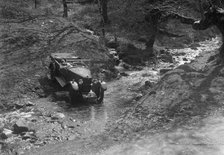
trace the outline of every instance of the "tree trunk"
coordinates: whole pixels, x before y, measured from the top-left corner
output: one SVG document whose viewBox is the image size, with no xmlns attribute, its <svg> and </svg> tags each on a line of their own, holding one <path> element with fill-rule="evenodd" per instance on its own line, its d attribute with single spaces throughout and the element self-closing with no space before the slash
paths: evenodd
<svg viewBox="0 0 224 155">
<path fill-rule="evenodd" d="M 68 16 L 68 8 L 66 0 L 61 1 L 63 2 L 63 9 L 64 7 L 63 17 L 67 18 Z"/>
<path fill-rule="evenodd" d="M 201 19 L 204 19 L 204 11 L 202 5 L 202 1 L 200 0 L 197 2 L 199 3 L 199 7 L 200 11 Z"/>
<path fill-rule="evenodd" d="M 102 18 L 103 21 L 102 21 L 104 24 L 109 23 L 108 15 L 107 10 L 107 6 L 108 0 L 99 0 L 98 3 L 99 1 L 100 11 Z"/>
<path fill-rule="evenodd" d="M 39 4 L 39 0 L 34 0 L 34 4 L 35 10 Z"/>
<path fill-rule="evenodd" d="M 161 11 L 157 9 L 155 9 L 151 10 L 145 17 L 145 20 L 148 22 L 150 27 L 151 27 L 152 31 L 152 33 L 149 40 L 146 43 L 147 48 L 150 49 L 154 48 L 153 47 L 154 41 L 155 43 L 156 36 L 158 32 L 158 24 L 162 14 L 161 15 Z M 152 52 L 151 50 L 149 51 Z"/>
</svg>

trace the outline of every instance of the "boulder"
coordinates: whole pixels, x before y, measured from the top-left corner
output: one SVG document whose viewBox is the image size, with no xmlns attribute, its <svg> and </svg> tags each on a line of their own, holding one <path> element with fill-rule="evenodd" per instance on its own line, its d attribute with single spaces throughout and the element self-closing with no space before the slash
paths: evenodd
<svg viewBox="0 0 224 155">
<path fill-rule="evenodd" d="M 29 131 L 29 126 L 27 122 L 23 119 L 21 119 L 17 121 L 13 126 L 13 132 L 16 134 L 18 134 Z"/>
</svg>

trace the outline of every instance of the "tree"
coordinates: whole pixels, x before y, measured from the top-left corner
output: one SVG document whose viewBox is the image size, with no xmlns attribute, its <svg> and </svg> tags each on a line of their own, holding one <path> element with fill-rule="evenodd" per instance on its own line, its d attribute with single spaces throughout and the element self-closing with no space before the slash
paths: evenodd
<svg viewBox="0 0 224 155">
<path fill-rule="evenodd" d="M 39 2 L 38 0 L 34 0 L 35 6 L 36 9 L 38 7 L 36 6 L 40 3 Z"/>
<path fill-rule="evenodd" d="M 108 0 L 98 0 L 99 10 L 102 17 L 102 23 L 105 24 L 109 23 L 108 13 L 107 12 L 107 8 Z"/>
<path fill-rule="evenodd" d="M 180 20 L 181 23 L 188 24 L 192 25 L 196 20 L 196 19 L 188 17 L 186 17 L 177 13 L 173 12 L 168 12 L 155 8 L 157 9 L 152 9 L 147 15 L 146 13 L 145 19 L 146 21 L 149 25 L 152 30 L 152 32 L 149 40 L 147 40 L 146 45 L 148 49 L 152 49 L 157 35 L 158 33 L 162 33 L 172 37 L 182 37 L 178 35 L 177 34 L 173 34 L 169 32 L 159 29 L 159 27 L 160 23 L 164 22 L 170 19 L 176 19 Z M 152 52 L 152 50 L 149 51 Z"/>
<path fill-rule="evenodd" d="M 145 16 L 145 20 L 153 26 L 150 27 L 154 30 L 151 31 L 153 32 L 150 38 L 146 43 L 146 46 L 150 48 L 152 48 L 156 38 L 156 36 L 158 32 L 158 24 L 160 19 L 162 15 L 161 11 L 158 9 L 154 9 L 152 10 Z"/>
<path fill-rule="evenodd" d="M 107 8 L 108 0 L 98 0 L 98 4 L 99 10 L 101 17 L 101 22 L 102 30 L 101 28 L 102 33 L 100 37 L 100 41 L 102 45 L 103 44 L 104 46 L 105 42 L 105 24 L 109 23 L 108 15 L 107 10 Z"/>
<path fill-rule="evenodd" d="M 64 10 L 63 15 L 63 17 L 67 18 L 68 16 L 68 8 L 66 0 L 62 0 Z"/>
</svg>

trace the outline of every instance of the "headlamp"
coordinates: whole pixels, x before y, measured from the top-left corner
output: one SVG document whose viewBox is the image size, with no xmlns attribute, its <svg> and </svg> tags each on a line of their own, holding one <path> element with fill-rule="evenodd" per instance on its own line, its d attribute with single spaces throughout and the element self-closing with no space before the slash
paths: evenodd
<svg viewBox="0 0 224 155">
<path fill-rule="evenodd" d="M 78 84 L 81 85 L 83 84 L 83 80 L 81 79 L 79 79 Z"/>
</svg>

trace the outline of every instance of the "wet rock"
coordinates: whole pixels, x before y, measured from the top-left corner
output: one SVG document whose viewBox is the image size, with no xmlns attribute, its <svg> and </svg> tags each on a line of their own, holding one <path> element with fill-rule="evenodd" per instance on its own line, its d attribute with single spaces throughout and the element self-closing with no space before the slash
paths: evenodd
<svg viewBox="0 0 224 155">
<path fill-rule="evenodd" d="M 161 75 L 164 74 L 169 71 L 173 69 L 171 68 L 162 68 L 164 69 L 160 69 L 160 71 L 159 71 Z"/>
<path fill-rule="evenodd" d="M 13 132 L 11 131 L 13 130 L 6 129 L 4 128 L 1 134 L 0 133 L 0 137 L 3 139 L 6 139 L 11 136 Z"/>
<path fill-rule="evenodd" d="M 58 119 L 62 119 L 66 117 L 65 116 L 63 113 L 53 113 L 52 115 L 51 113 L 51 118 L 54 120 Z"/>
<path fill-rule="evenodd" d="M 15 134 L 20 134 L 20 133 L 29 131 L 29 126 L 27 122 L 23 119 L 21 119 L 17 121 L 13 126 L 14 130 L 13 128 L 13 131 Z"/>
</svg>

